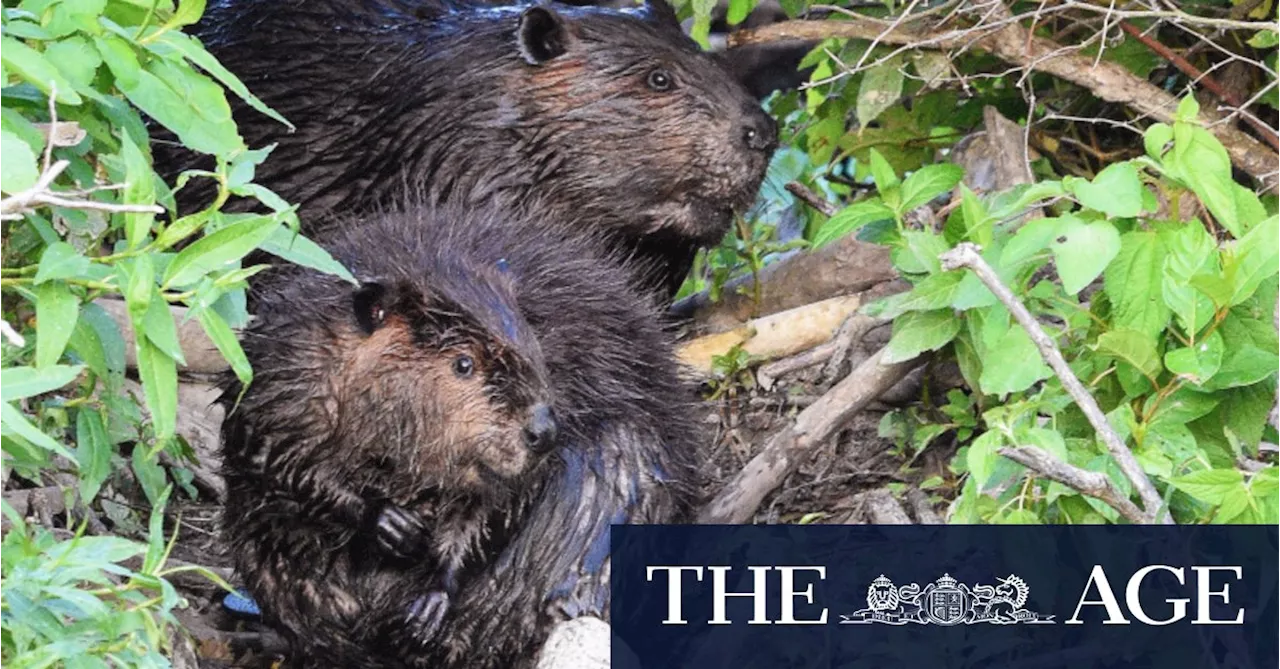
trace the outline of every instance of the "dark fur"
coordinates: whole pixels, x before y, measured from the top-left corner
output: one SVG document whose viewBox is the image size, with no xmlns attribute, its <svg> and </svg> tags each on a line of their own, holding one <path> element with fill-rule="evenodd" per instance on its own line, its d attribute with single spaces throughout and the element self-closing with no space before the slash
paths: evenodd
<svg viewBox="0 0 1280 669">
<path fill-rule="evenodd" d="M 298 126 L 295 132 L 237 102 L 235 117 L 250 147 L 280 143 L 257 173 L 257 180 L 299 206 L 308 224 L 323 212 L 367 212 L 409 193 L 468 204 L 493 199 L 508 209 L 538 200 L 548 207 L 548 219 L 563 219 L 576 228 L 605 230 L 613 243 L 655 260 L 662 284 L 674 291 L 687 272 L 696 248 L 717 243 L 730 227 L 733 211 L 743 211 L 755 197 L 776 140 L 776 124 L 721 63 L 684 35 L 664 0 L 643 9 L 618 10 L 551 3 L 542 6 L 476 7 L 433 0 L 224 0 L 212 2 L 196 32 L 212 53 L 268 104 Z M 660 67 L 675 80 L 669 91 L 652 90 L 648 77 Z M 190 162 L 161 150 L 160 161 L 174 171 Z"/>
<path fill-rule="evenodd" d="M 383 299 L 386 323 L 412 323 L 414 350 L 384 351 L 375 364 L 378 393 L 341 393 L 333 389 L 366 377 L 347 362 L 350 338 L 368 337 L 352 307 L 361 291 L 335 278 L 296 268 L 274 269 L 257 290 L 259 319 L 243 340 L 257 376 L 224 426 L 228 501 L 224 527 L 239 570 L 271 621 L 293 639 L 301 666 L 511 667 L 529 661 L 555 621 L 584 614 L 608 617 L 608 524 L 672 521 L 687 507 L 694 457 L 691 393 L 679 380 L 669 338 L 653 321 L 653 305 L 629 288 L 625 271 L 589 237 L 563 237 L 550 226 L 504 215 L 409 208 L 407 213 L 375 216 L 360 228 L 343 227 L 325 243 L 363 281 L 394 288 L 396 299 Z M 419 363 L 440 357 L 432 333 L 443 326 L 490 347 L 481 367 L 494 368 L 489 359 L 505 359 L 506 376 L 489 380 L 497 413 L 547 400 L 554 406 L 559 437 L 556 449 L 505 484 L 478 489 L 449 467 L 439 471 L 412 466 L 414 454 L 437 447 L 438 436 L 412 426 L 430 422 L 431 393 L 409 384 Z M 405 563 L 386 559 L 369 529 L 380 505 L 388 502 L 423 517 L 437 548 Z M 475 539 L 461 558 L 442 628 L 415 637 L 410 611 L 442 589 L 440 544 L 467 533 Z M 432 301 L 454 305 L 427 317 L 418 305 Z"/>
</svg>

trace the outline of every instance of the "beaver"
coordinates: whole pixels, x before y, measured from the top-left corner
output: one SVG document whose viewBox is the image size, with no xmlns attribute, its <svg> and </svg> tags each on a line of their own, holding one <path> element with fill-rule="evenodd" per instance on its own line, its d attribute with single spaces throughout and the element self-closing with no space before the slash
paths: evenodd
<svg viewBox="0 0 1280 669">
<path fill-rule="evenodd" d="M 662 0 L 629 10 L 559 4 L 492 6 L 477 0 L 218 0 L 211 3 L 195 32 L 211 52 L 265 102 L 298 127 L 294 132 L 237 101 L 233 115 L 250 146 L 277 144 L 254 179 L 296 205 L 305 225 L 328 213 L 365 213 L 407 194 L 427 193 L 432 201 L 498 201 L 508 207 L 527 207 L 535 201 L 549 208 L 544 220 L 562 220 L 577 229 L 603 229 L 614 244 L 651 261 L 657 285 L 673 293 L 688 272 L 697 248 L 716 244 L 730 228 L 733 215 L 752 203 L 778 139 L 776 124 L 714 54 L 704 52 L 682 32 L 672 9 Z M 169 174 L 198 165 L 191 156 L 160 145 L 156 158 Z M 185 197 L 209 199 L 206 179 L 184 188 Z"/>
<path fill-rule="evenodd" d="M 695 466 L 694 394 L 679 377 L 670 335 L 653 319 L 654 299 L 634 288 L 633 269 L 597 235 L 579 235 L 537 219 L 487 207 L 407 205 L 400 212 L 371 215 L 359 226 L 336 225 L 320 242 L 360 280 L 359 286 L 297 266 L 272 269 L 253 287 L 259 318 L 242 339 L 256 376 L 246 389 L 228 380 L 224 464 L 228 490 L 223 529 L 240 574 L 269 622 L 282 630 L 302 666 L 510 667 L 529 661 L 555 622 L 580 615 L 608 616 L 609 524 L 677 521 L 690 508 Z"/>
</svg>

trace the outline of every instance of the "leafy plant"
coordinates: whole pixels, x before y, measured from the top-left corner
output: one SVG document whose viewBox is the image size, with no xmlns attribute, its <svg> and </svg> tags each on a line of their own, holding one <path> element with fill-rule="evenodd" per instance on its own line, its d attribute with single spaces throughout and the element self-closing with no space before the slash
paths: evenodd
<svg viewBox="0 0 1280 669">
<path fill-rule="evenodd" d="M 893 224 L 876 235 L 913 289 L 871 305 L 872 311 L 895 320 L 884 361 L 906 361 L 928 351 L 942 351 L 955 357 L 972 394 L 967 400 L 953 393 L 943 419 L 920 424 L 919 412 L 887 420 L 884 427 L 924 449 L 941 429 L 973 430 L 963 419 L 970 405 L 982 411 L 977 435 L 957 454 L 952 468 L 965 479 L 954 510 L 958 522 L 1116 522 L 1116 511 L 1063 485 L 1046 480 L 998 454 L 1000 447 L 1033 445 L 1084 469 L 1105 472 L 1121 492 L 1132 488 L 1008 310 L 972 273 L 942 270 L 937 256 L 961 242 L 978 243 L 986 260 L 1057 341 L 1076 376 L 1084 380 L 1180 522 L 1277 522 L 1276 466 L 1239 468 L 1240 459 L 1256 460 L 1276 398 L 1278 341 L 1274 322 L 1280 266 L 1280 220 L 1252 192 L 1232 181 L 1231 165 L 1221 145 L 1196 122 L 1197 104 L 1188 96 L 1174 125 L 1153 124 L 1144 135 L 1147 155 L 1108 166 L 1091 180 L 1067 177 L 981 198 L 962 187 L 962 200 L 939 229 L 905 223 L 903 214 L 936 189 L 953 185 L 959 175 L 926 167 L 901 182 L 884 161 L 871 154 L 871 167 L 880 195 L 846 206 L 817 232 L 819 244 L 892 216 Z M 1058 216 L 1024 218 L 1027 207 L 1051 198 L 1060 199 Z M 1193 196 L 1204 205 L 1203 216 L 1180 220 L 1178 199 Z"/>
<path fill-rule="evenodd" d="M 270 152 L 245 146 L 232 119 L 226 90 L 283 123 L 181 28 L 200 19 L 204 1 L 91 0 L 86 2 L 26 0 L 0 12 L 0 71 L 4 84 L 0 122 L 4 232 L 2 288 L 5 298 L 0 434 L 7 485 L 51 485 L 65 472 L 77 480 L 68 518 L 138 491 L 153 505 L 149 546 L 120 538 L 81 536 L 67 539 L 26 525 L 7 507 L 15 526 L 4 539 L 4 663 L 43 667 L 60 660 L 78 666 L 156 664 L 178 597 L 164 579 L 161 512 L 173 483 L 194 494 L 182 467 L 161 465 L 162 453 L 175 466 L 194 454 L 177 433 L 178 369 L 185 363 L 178 320 L 197 320 L 241 380 L 250 383 L 253 374 L 232 330 L 246 322 L 244 282 L 263 266 L 243 267 L 241 260 L 256 249 L 340 275 L 346 272 L 319 247 L 296 233 L 297 219 L 286 202 L 253 182 L 254 169 Z M 185 172 L 170 185 L 152 169 L 150 131 L 161 129 L 189 149 L 209 156 L 212 169 Z M 193 178 L 216 181 L 217 196 L 203 210 L 179 211 L 173 195 Z M 132 352 L 140 385 L 126 380 L 126 341 L 106 305 L 121 299 L 135 340 Z M 228 213 L 222 208 L 233 197 L 255 199 L 272 213 Z M 121 560 L 146 553 L 143 569 L 124 569 Z"/>
<path fill-rule="evenodd" d="M 163 508 L 172 487 L 164 490 L 151 514 L 148 542 L 143 543 L 115 536 L 86 536 L 80 533 L 61 541 L 50 529 L 29 525 L 6 504 L 3 511 L 14 526 L 2 541 L 3 611 L 5 622 L 2 646 L 6 664 L 22 667 L 50 666 L 65 662 L 66 666 L 107 666 L 86 661 L 90 658 L 112 659 L 118 665 L 136 667 L 169 667 L 163 652 L 180 626 L 171 611 L 186 604 L 166 578 L 184 571 L 195 572 L 228 588 L 216 574 L 197 566 L 166 567 L 176 534 L 166 543 L 163 528 Z M 141 559 L 140 567 L 130 568 L 123 563 Z"/>
</svg>

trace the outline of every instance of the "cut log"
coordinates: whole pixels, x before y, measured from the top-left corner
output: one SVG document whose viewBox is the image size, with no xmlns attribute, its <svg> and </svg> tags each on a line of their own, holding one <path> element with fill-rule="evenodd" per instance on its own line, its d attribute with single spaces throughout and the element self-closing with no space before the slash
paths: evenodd
<svg viewBox="0 0 1280 669">
<path fill-rule="evenodd" d="M 700 337 L 681 346 L 677 354 L 681 362 L 705 377 L 711 374 L 713 357 L 726 354 L 735 346 L 742 345 L 743 350 L 760 360 L 771 360 L 795 354 L 830 340 L 837 328 L 861 306 L 861 296 L 851 295 L 822 301 L 750 321 L 745 325 L 730 331 Z"/>
</svg>

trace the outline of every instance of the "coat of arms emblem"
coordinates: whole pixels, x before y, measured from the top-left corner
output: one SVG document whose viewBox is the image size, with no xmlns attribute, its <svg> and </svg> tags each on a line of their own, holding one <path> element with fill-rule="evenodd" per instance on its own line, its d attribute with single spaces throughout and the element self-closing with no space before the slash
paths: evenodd
<svg viewBox="0 0 1280 669">
<path fill-rule="evenodd" d="M 945 626 L 982 623 L 993 624 L 1054 624 L 1052 617 L 1024 609 L 1030 589 L 1023 579 L 1013 575 L 998 580 L 996 585 L 975 585 L 971 587 L 945 574 L 923 588 L 915 583 L 899 587 L 882 574 L 869 585 L 867 596 L 867 608 L 842 616 L 841 624 L 935 624 Z"/>
</svg>

